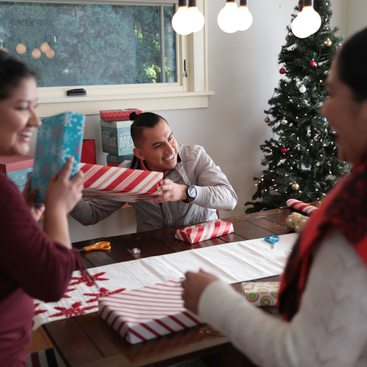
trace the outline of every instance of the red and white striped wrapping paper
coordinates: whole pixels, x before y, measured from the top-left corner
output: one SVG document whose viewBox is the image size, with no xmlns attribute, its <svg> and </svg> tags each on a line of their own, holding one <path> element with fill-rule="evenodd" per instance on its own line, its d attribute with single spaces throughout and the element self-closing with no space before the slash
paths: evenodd
<svg viewBox="0 0 367 367">
<path fill-rule="evenodd" d="M 163 177 L 163 173 L 159 172 L 133 169 L 80 163 L 80 169 L 84 174 L 83 182 L 84 186 L 83 194 L 86 196 L 109 198 L 126 202 L 131 202 L 139 200 L 146 200 L 156 197 L 157 186 Z"/>
<path fill-rule="evenodd" d="M 187 227 L 177 229 L 175 233 L 175 238 L 183 241 L 188 242 L 191 244 L 195 244 L 202 241 L 221 236 L 231 233 L 234 231 L 232 223 L 227 221 L 219 220 L 214 220 Z"/>
<path fill-rule="evenodd" d="M 99 299 L 99 315 L 108 323 L 129 343 L 135 344 L 196 326 L 201 323 L 196 316 L 191 313 L 184 308 L 181 296 L 183 291 L 180 282 L 171 281 L 166 283 L 161 283 L 139 289 L 124 292 Z"/>
<path fill-rule="evenodd" d="M 289 199 L 286 201 L 286 205 L 289 207 L 302 212 L 306 214 L 311 215 L 314 211 L 318 209 L 317 207 L 311 205 L 295 199 Z"/>
</svg>

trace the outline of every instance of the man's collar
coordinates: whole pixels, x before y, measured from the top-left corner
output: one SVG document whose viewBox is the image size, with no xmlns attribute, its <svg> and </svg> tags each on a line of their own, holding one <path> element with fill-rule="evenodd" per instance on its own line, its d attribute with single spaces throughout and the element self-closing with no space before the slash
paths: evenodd
<svg viewBox="0 0 367 367">
<path fill-rule="evenodd" d="M 141 160 L 135 156 L 134 156 L 131 162 L 130 167 L 132 169 L 139 169 L 143 170 L 150 171 L 146 165 L 145 165 L 143 160 Z M 163 172 L 163 176 L 165 177 L 172 171 L 170 170 Z M 178 153 L 177 159 L 177 163 L 180 163 L 181 161 L 180 155 Z"/>
</svg>

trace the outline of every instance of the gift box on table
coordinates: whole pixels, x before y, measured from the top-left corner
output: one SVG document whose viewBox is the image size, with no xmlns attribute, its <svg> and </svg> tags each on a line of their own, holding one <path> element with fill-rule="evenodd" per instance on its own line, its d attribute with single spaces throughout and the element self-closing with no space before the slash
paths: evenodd
<svg viewBox="0 0 367 367">
<path fill-rule="evenodd" d="M 127 161 L 131 161 L 135 155 L 131 154 L 119 156 L 111 154 L 107 154 L 106 159 L 107 165 L 110 166 L 119 166 L 122 162 Z"/>
<path fill-rule="evenodd" d="M 67 112 L 50 117 L 42 118 L 42 124 L 38 131 L 34 165 L 32 176 L 31 187 L 40 189 L 36 200 L 38 203 L 44 201 L 44 197 L 48 183 L 52 175 L 59 173 L 69 157 L 73 156 L 74 160 L 71 172 L 71 177 L 78 172 L 81 155 L 82 143 L 84 130 L 85 116 L 77 113 Z"/>
<path fill-rule="evenodd" d="M 85 163 L 96 164 L 96 156 L 95 139 L 83 139 L 82 149 L 81 158 L 81 162 Z"/>
<path fill-rule="evenodd" d="M 231 222 L 226 221 L 218 219 L 190 226 L 177 229 L 175 233 L 175 238 L 183 241 L 188 242 L 191 244 L 195 244 L 199 242 L 213 238 L 218 237 L 229 234 L 234 232 L 233 225 Z"/>
<path fill-rule="evenodd" d="M 119 200 L 125 202 L 131 202 L 139 200 L 146 200 L 151 199 L 157 196 L 156 191 L 160 181 L 163 179 L 163 173 L 159 172 L 126 168 L 87 164 L 81 163 L 79 168 L 84 174 L 83 180 L 84 188 L 83 195 L 87 197 L 95 197 Z"/>
<path fill-rule="evenodd" d="M 14 155 L 12 156 L 0 156 L 0 172 L 4 173 L 7 177 L 13 181 L 20 191 L 22 191 L 28 180 L 32 171 L 33 165 L 34 160 L 32 156 Z"/>
<path fill-rule="evenodd" d="M 130 120 L 130 117 L 129 117 L 132 112 L 136 112 L 138 114 L 142 113 L 142 111 L 138 109 L 134 108 L 130 108 L 128 109 L 105 110 L 100 110 L 100 119 L 106 122 L 119 121 L 125 121 Z"/>
<path fill-rule="evenodd" d="M 279 288 L 279 281 L 270 281 L 268 282 L 245 282 L 241 283 L 242 290 L 243 294 L 247 300 L 257 306 L 275 306 L 277 303 L 277 299 Z"/>
<path fill-rule="evenodd" d="M 129 343 L 134 344 L 179 331 L 199 325 L 200 321 L 192 314 L 184 308 L 181 296 L 183 290 L 179 282 L 172 281 L 142 288 L 104 297 L 99 299 L 99 315 L 108 323 Z"/>
<path fill-rule="evenodd" d="M 134 147 L 130 132 L 131 120 L 130 122 L 129 116 L 131 112 L 141 113 L 142 111 L 135 109 L 127 109 L 125 110 L 104 110 L 100 111 L 101 139 L 102 137 L 102 148 L 103 152 L 109 153 L 117 156 L 132 155 Z"/>
</svg>

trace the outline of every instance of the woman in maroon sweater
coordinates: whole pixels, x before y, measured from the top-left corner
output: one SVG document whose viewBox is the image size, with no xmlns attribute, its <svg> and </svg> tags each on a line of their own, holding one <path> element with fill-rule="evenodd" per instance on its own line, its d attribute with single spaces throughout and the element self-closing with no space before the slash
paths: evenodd
<svg viewBox="0 0 367 367">
<path fill-rule="evenodd" d="M 2 367 L 13 367 L 24 366 L 27 358 L 27 349 L 31 341 L 31 328 L 33 313 L 33 298 L 49 301 L 57 301 L 64 293 L 72 272 L 82 264 L 79 255 L 72 248 L 68 229 L 67 214 L 81 198 L 82 177 L 78 175 L 69 180 L 72 160 L 71 158 L 58 175 L 52 178 L 48 186 L 44 206 L 40 208 L 34 207 L 30 200 L 25 200 L 14 184 L 4 175 L 0 173 L 0 223 L 1 243 L 0 266 L 0 363 Z M 41 125 L 35 109 L 37 104 L 37 89 L 35 75 L 25 64 L 0 49 L 0 155 L 27 155 L 32 134 Z M 44 214 L 44 230 L 36 223 L 42 213 Z M 30 193 L 26 196 L 31 199 L 35 193 Z"/>
</svg>

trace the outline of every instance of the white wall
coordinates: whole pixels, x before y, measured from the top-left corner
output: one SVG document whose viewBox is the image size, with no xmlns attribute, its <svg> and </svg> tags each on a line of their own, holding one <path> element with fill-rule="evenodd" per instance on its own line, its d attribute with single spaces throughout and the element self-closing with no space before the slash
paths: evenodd
<svg viewBox="0 0 367 367">
<path fill-rule="evenodd" d="M 262 156 L 259 146 L 272 132 L 264 122 L 264 110 L 268 107 L 267 102 L 271 97 L 279 79 L 277 57 L 285 41 L 286 29 L 297 0 L 249 0 L 248 4 L 254 16 L 254 24 L 248 31 L 234 34 L 224 34 L 218 27 L 216 21 L 217 15 L 226 0 L 209 0 L 208 5 L 208 15 L 206 20 L 208 24 L 209 88 L 215 92 L 214 96 L 210 97 L 209 108 L 204 109 L 169 111 L 154 111 L 166 117 L 179 141 L 185 144 L 199 144 L 205 146 L 208 152 L 227 175 L 238 195 L 239 201 L 235 211 L 230 213 L 221 213 L 222 217 L 243 213 L 244 203 L 250 199 L 255 190 L 253 177 L 261 172 L 260 163 Z M 133 208 L 120 210 L 102 222 L 94 226 L 84 227 L 71 219 L 70 221 L 72 240 L 77 241 L 85 239 L 135 232 L 135 221 Z M 334 14 L 333 24 L 339 26 L 344 34 L 346 27 L 346 16 L 349 24 L 355 12 L 361 19 L 366 12 L 358 11 L 357 3 L 367 6 L 365 0 L 352 0 L 351 11 L 346 11 L 348 0 L 332 0 Z M 97 151 L 101 152 L 98 116 L 88 116 L 85 138 L 97 138 Z M 104 163 L 104 153 L 98 156 L 99 163 Z"/>
</svg>

